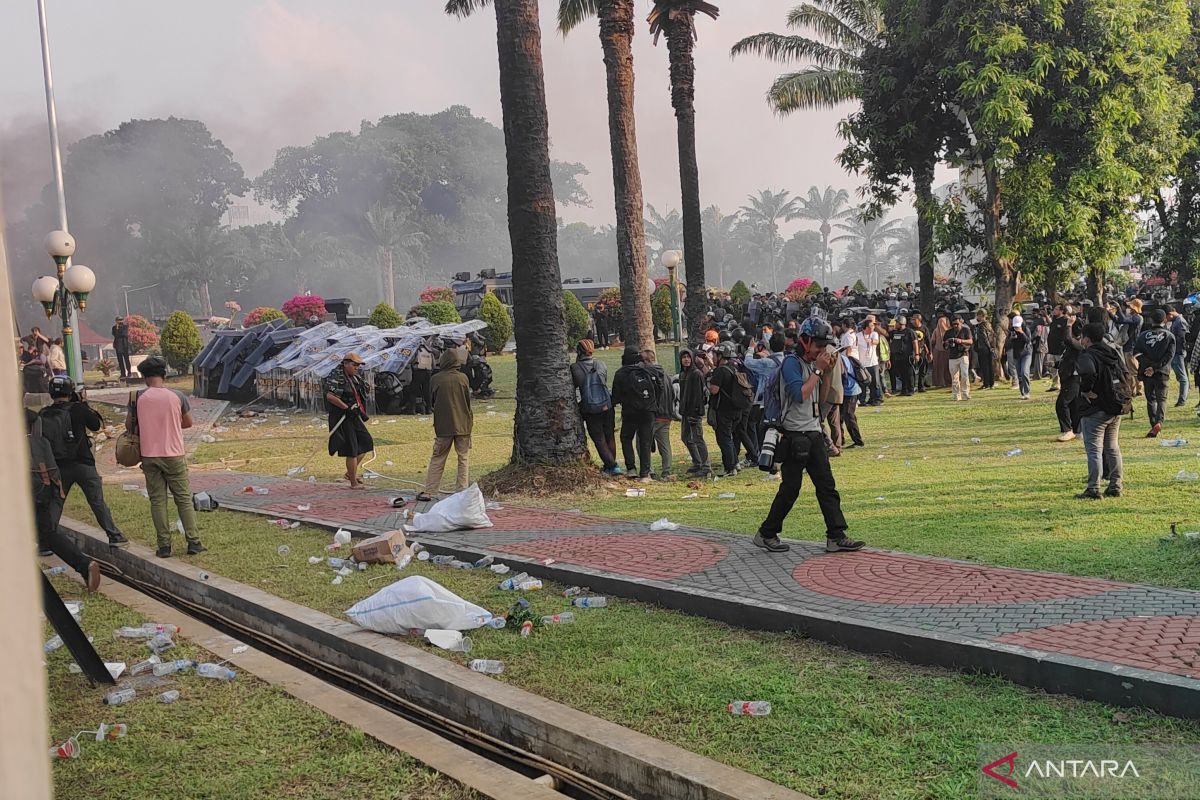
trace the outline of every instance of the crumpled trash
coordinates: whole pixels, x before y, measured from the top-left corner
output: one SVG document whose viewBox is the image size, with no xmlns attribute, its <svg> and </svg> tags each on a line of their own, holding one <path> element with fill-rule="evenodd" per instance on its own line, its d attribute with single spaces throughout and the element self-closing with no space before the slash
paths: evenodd
<svg viewBox="0 0 1200 800">
<path fill-rule="evenodd" d="M 401 634 L 412 628 L 458 631 L 478 628 L 492 617 L 490 612 L 460 597 L 431 579 L 418 575 L 411 575 L 395 582 L 356 604 L 346 611 L 347 616 L 361 627 L 383 633 Z"/>
<path fill-rule="evenodd" d="M 297 510 L 303 512 L 309 511 L 311 508 L 311 504 L 303 504 L 295 506 Z"/>
<path fill-rule="evenodd" d="M 1014 448 L 1014 449 L 1007 451 L 1005 455 L 1008 457 L 1018 456 L 1023 454 L 1023 450 L 1019 448 Z"/>
<path fill-rule="evenodd" d="M 341 545 L 348 544 L 351 540 L 351 533 L 343 529 L 340 529 L 334 533 L 334 543 Z"/>
<path fill-rule="evenodd" d="M 210 434 L 202 434 L 200 437 L 201 442 L 206 443 L 214 443 L 218 440 L 216 437 Z"/>
<path fill-rule="evenodd" d="M 971 443 L 974 444 L 980 444 L 982 440 L 978 437 L 972 437 L 971 439 Z"/>
<path fill-rule="evenodd" d="M 661 518 L 650 524 L 650 531 L 671 531 L 678 530 L 680 526 L 666 518 Z"/>
<path fill-rule="evenodd" d="M 692 492 L 688 494 L 681 497 L 680 499 L 684 500 L 695 499 L 699 497 L 699 492 Z"/>
<path fill-rule="evenodd" d="M 122 484 L 122 490 L 128 492 L 140 491 L 143 488 L 137 484 Z"/>
<path fill-rule="evenodd" d="M 460 630 L 425 629 L 425 639 L 435 646 L 451 652 L 470 652 L 472 645 L 470 638 L 463 635 Z"/>
<path fill-rule="evenodd" d="M 1190 472 L 1186 470 L 1180 470 L 1174 477 L 1175 481 L 1190 482 L 1200 480 L 1200 474 L 1194 472 Z"/>
<path fill-rule="evenodd" d="M 646 494 L 646 490 L 643 488 L 639 488 L 635 487 L 626 489 L 625 494 L 626 497 L 644 497 Z"/>
<path fill-rule="evenodd" d="M 736 498 L 736 492 L 723 492 L 718 494 L 718 499 L 732 499 Z"/>
<path fill-rule="evenodd" d="M 287 476 L 292 477 L 305 472 L 305 468 L 301 466 L 296 467 L 292 467 L 287 470 Z"/>
<path fill-rule="evenodd" d="M 426 511 L 414 514 L 410 529 L 415 532 L 443 532 L 468 529 L 491 528 L 493 524 L 487 514 L 486 502 L 482 492 L 477 484 L 473 484 L 466 489 L 451 495 L 437 502 Z"/>
</svg>

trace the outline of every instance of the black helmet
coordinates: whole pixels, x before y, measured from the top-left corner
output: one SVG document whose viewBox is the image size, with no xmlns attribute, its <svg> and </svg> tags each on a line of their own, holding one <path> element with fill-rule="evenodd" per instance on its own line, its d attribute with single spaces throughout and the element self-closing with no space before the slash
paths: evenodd
<svg viewBox="0 0 1200 800">
<path fill-rule="evenodd" d="M 829 342 L 833 340 L 833 333 L 832 328 L 826 320 L 818 317 L 810 317 L 801 324 L 799 330 L 799 335 L 803 337 L 808 337 L 815 341 L 824 341 Z"/>
<path fill-rule="evenodd" d="M 49 382 L 49 393 L 52 398 L 70 398 L 75 392 L 75 385 L 70 377 L 64 376 L 54 376 Z"/>
</svg>

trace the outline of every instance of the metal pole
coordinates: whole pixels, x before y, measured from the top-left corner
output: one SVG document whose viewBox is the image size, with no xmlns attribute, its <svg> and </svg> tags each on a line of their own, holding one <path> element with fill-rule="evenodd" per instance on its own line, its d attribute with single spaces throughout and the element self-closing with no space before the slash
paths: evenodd
<svg viewBox="0 0 1200 800">
<path fill-rule="evenodd" d="M 678 289 L 676 281 L 676 267 L 671 265 L 668 269 L 669 275 L 669 288 L 671 296 L 672 328 L 672 337 L 674 341 L 674 353 L 675 369 L 681 369 L 680 358 L 681 343 L 680 338 L 680 319 L 678 303 Z"/>
<path fill-rule="evenodd" d="M 39 19 L 44 79 L 53 174 L 57 195 L 59 226 L 61 230 L 69 232 L 66 208 L 64 183 L 54 95 L 45 0 L 37 0 Z M 75 309 L 69 306 L 63 310 L 63 337 L 69 375 L 77 382 L 81 381 L 83 376 L 81 353 L 78 337 L 74 333 L 78 325 Z"/>
<path fill-rule="evenodd" d="M 126 318 L 130 315 L 129 306 L 129 298 L 128 300 L 129 292 L 129 287 L 123 287 L 125 304 L 126 312 L 125 316 Z"/>
</svg>

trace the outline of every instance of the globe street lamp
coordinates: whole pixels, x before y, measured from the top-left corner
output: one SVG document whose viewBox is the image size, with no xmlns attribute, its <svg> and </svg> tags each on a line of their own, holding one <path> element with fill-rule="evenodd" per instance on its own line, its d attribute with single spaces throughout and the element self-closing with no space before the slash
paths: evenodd
<svg viewBox="0 0 1200 800">
<path fill-rule="evenodd" d="M 675 360 L 677 369 L 679 367 L 679 357 L 681 342 L 679 309 L 678 304 L 678 287 L 676 281 L 676 269 L 682 261 L 683 255 L 679 250 L 665 250 L 660 257 L 661 264 L 667 269 L 670 293 L 672 320 L 672 336 L 674 340 Z"/>
<path fill-rule="evenodd" d="M 34 281 L 32 291 L 34 299 L 41 303 L 49 320 L 57 312 L 61 315 L 64 352 L 67 356 L 68 373 L 75 382 L 82 382 L 81 365 L 71 356 L 75 351 L 74 332 L 71 325 L 72 307 L 77 307 L 81 312 L 85 310 L 89 293 L 94 289 L 96 281 L 93 270 L 81 264 L 75 264 L 68 268 L 67 263 L 75 251 L 75 242 L 69 233 L 59 230 L 46 235 L 44 246 L 57 265 L 57 276 L 43 276 Z"/>
</svg>

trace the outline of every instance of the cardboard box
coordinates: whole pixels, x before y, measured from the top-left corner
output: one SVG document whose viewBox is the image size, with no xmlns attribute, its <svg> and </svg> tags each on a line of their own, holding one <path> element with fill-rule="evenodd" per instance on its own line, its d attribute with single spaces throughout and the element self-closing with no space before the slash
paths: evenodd
<svg viewBox="0 0 1200 800">
<path fill-rule="evenodd" d="M 361 541 L 353 547 L 353 556 L 355 561 L 365 563 L 392 563 L 410 551 L 407 545 L 405 536 L 402 530 L 395 530 L 386 534 Z"/>
</svg>

